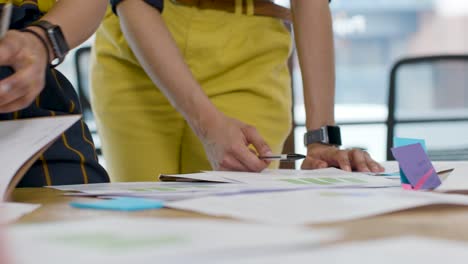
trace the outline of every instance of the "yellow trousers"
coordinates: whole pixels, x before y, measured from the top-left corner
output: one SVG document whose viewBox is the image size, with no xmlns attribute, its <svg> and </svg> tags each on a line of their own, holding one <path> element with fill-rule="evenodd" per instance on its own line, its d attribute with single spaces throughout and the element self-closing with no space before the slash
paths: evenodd
<svg viewBox="0 0 468 264">
<path fill-rule="evenodd" d="M 281 152 L 283 144 L 291 129 L 291 89 L 287 61 L 291 48 L 291 36 L 281 21 L 273 18 L 243 15 L 213 10 L 201 10 L 196 8 L 172 4 L 171 0 L 165 2 L 163 18 L 193 74 L 207 95 L 217 108 L 228 116 L 235 118 L 256 127 L 275 153 Z M 97 33 L 93 50 L 91 75 L 92 103 L 102 143 L 104 156 L 109 173 L 113 181 L 156 181 L 158 174 L 188 173 L 211 169 L 201 143 L 183 118 L 170 104 L 164 95 L 147 76 L 130 49 L 120 29 L 118 18 L 109 9 L 103 23 Z M 153 52 L 163 52 L 156 45 Z"/>
</svg>

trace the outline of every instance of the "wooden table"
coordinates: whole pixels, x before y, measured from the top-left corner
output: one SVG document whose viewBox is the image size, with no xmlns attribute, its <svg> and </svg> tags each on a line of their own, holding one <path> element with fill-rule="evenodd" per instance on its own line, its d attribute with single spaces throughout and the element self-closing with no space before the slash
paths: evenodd
<svg viewBox="0 0 468 264">
<path fill-rule="evenodd" d="M 311 225 L 318 228 L 327 227 L 339 227 L 345 231 L 345 238 L 337 243 L 361 240 L 366 240 L 406 235 L 412 235 L 453 240 L 468 241 L 468 207 L 460 206 L 426 206 L 426 207 L 398 212 L 370 218 L 331 224 Z M 16 224 L 55 221 L 64 221 L 85 219 L 103 216 L 130 216 L 134 217 L 167 218 L 169 222 L 171 218 L 214 218 L 206 215 L 170 209 L 151 210 L 131 213 L 73 209 L 68 204 L 71 200 L 90 199 L 63 196 L 61 191 L 45 188 L 25 188 L 15 190 L 12 201 L 43 204 L 41 208 L 32 213 L 21 218 Z M 224 218 L 217 218 L 226 221 L 232 221 L 232 219 Z"/>
</svg>

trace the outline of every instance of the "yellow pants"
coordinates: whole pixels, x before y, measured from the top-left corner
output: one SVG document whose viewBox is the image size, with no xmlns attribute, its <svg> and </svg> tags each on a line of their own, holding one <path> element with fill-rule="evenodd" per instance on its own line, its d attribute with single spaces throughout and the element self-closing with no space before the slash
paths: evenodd
<svg viewBox="0 0 468 264">
<path fill-rule="evenodd" d="M 281 152 L 283 144 L 290 131 L 291 125 L 291 91 L 287 60 L 291 47 L 291 36 L 281 21 L 273 18 L 242 15 L 212 10 L 201 10 L 196 8 L 171 4 L 171 1 L 165 1 L 163 18 L 192 72 L 204 91 L 217 108 L 224 113 L 256 127 L 275 153 Z M 160 173 L 188 173 L 211 169 L 201 143 L 181 115 L 173 108 L 165 97 L 147 76 L 130 49 L 120 29 L 118 18 L 109 9 L 104 21 L 97 33 L 93 50 L 91 75 L 92 85 L 92 104 L 102 142 L 104 156 L 109 173 L 113 181 L 154 181 Z M 153 52 L 163 52 L 156 45 Z"/>
</svg>

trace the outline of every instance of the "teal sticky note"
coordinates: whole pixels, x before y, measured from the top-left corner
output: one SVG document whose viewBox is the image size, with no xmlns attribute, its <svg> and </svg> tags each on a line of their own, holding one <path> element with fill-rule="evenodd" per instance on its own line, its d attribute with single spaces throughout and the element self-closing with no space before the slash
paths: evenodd
<svg viewBox="0 0 468 264">
<path fill-rule="evenodd" d="M 395 148 L 410 145 L 418 143 L 421 144 L 421 145 L 426 153 L 427 153 L 427 148 L 424 139 L 405 138 L 394 137 L 393 142 L 393 147 Z"/>
<path fill-rule="evenodd" d="M 90 202 L 71 202 L 70 204 L 72 207 L 84 209 L 110 210 L 123 211 L 136 211 L 154 209 L 161 209 L 164 205 L 162 201 L 155 200 L 149 199 L 137 198 L 121 197 L 107 200 L 102 200 Z"/>
<path fill-rule="evenodd" d="M 427 148 L 424 139 L 404 138 L 394 137 L 393 140 L 393 147 L 395 148 L 410 145 L 419 143 L 427 154 Z M 400 173 L 401 183 L 404 184 L 410 184 L 409 180 L 408 179 L 401 168 L 400 166 Z"/>
</svg>

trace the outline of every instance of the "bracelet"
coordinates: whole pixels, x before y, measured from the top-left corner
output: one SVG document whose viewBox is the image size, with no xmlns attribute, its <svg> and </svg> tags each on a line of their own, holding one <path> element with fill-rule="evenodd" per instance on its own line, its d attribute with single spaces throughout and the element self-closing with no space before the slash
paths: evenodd
<svg viewBox="0 0 468 264">
<path fill-rule="evenodd" d="M 34 36 L 38 38 L 43 45 L 46 51 L 47 57 L 47 64 L 48 64 L 50 57 L 50 52 L 49 47 L 45 39 L 38 33 L 30 29 L 26 28 L 20 30 L 21 32 L 30 33 L 34 35 Z"/>
</svg>

